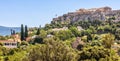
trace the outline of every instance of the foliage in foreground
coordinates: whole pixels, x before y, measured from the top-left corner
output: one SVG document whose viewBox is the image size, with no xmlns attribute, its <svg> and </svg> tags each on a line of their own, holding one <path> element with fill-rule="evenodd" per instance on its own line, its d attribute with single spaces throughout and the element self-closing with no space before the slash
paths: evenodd
<svg viewBox="0 0 120 61">
<path fill-rule="evenodd" d="M 46 39 L 48 40 L 44 40 L 46 41 L 45 44 L 41 45 L 37 45 L 36 49 L 35 47 L 29 54 L 27 59 L 26 57 L 26 60 L 31 61 L 38 61 L 36 60 L 41 61 L 77 61 L 77 53 L 76 55 L 77 52 L 71 48 L 70 48 L 61 42 L 59 41 L 55 41 L 52 39 Z"/>
</svg>

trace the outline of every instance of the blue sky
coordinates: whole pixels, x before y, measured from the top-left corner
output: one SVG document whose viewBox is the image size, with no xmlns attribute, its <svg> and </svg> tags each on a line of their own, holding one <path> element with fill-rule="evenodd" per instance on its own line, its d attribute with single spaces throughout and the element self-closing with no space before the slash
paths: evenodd
<svg viewBox="0 0 120 61">
<path fill-rule="evenodd" d="M 43 26 L 48 23 L 52 20 L 52 18 L 56 17 L 55 15 L 57 14 L 59 16 L 64 14 L 70 12 L 76 11 L 77 9 L 84 8 L 94 8 L 108 6 L 112 7 L 114 9 L 120 9 L 120 0 L 0 0 L 0 25 L 5 26 L 14 27 L 18 27 L 22 24 L 28 25 L 29 27 L 33 27 L 41 25 Z"/>
</svg>

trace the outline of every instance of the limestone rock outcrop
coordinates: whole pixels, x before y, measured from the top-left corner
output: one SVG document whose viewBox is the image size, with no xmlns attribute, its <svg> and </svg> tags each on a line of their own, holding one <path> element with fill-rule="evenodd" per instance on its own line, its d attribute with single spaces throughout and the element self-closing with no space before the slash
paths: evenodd
<svg viewBox="0 0 120 61">
<path fill-rule="evenodd" d="M 53 18 L 53 21 L 51 22 L 64 21 L 69 21 L 73 22 L 87 20 L 91 20 L 91 21 L 95 20 L 99 20 L 104 21 L 109 19 L 110 18 L 114 17 L 115 19 L 113 20 L 118 21 L 120 21 L 120 10 L 112 10 L 112 8 L 108 7 L 103 7 L 99 8 L 95 8 L 87 9 L 82 8 L 84 9 L 80 9 L 75 12 L 70 12 L 66 14 L 65 14 L 62 16 L 56 17 L 58 18 Z"/>
</svg>

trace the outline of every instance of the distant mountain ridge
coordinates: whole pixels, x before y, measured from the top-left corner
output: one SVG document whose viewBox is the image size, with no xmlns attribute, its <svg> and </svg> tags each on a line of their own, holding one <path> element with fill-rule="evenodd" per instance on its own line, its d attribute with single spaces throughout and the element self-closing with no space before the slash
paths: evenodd
<svg viewBox="0 0 120 61">
<path fill-rule="evenodd" d="M 0 35 L 4 36 L 12 34 L 11 33 L 11 29 L 15 30 L 16 32 L 20 32 L 20 27 L 10 27 L 0 26 Z"/>
<path fill-rule="evenodd" d="M 99 8 L 95 8 L 87 9 L 82 8 L 84 9 L 80 9 L 75 12 L 70 12 L 66 14 L 65 14 L 62 16 L 56 17 L 58 18 L 53 18 L 53 21 L 51 22 L 56 23 L 60 21 L 62 22 L 67 21 L 73 22 L 85 20 L 92 20 L 90 21 L 96 20 L 100 20 L 105 21 L 106 20 L 113 19 L 115 21 L 120 21 L 120 10 L 112 10 L 112 8 L 108 7 L 103 7 Z"/>
<path fill-rule="evenodd" d="M 0 28 L 6 28 L 8 27 L 2 26 L 0 26 Z"/>
</svg>

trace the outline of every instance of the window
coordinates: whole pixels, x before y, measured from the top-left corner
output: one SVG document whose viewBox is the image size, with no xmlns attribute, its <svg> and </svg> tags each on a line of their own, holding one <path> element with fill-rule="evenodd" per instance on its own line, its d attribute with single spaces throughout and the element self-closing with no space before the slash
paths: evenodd
<svg viewBox="0 0 120 61">
<path fill-rule="evenodd" d="M 17 43 L 12 43 L 12 46 L 15 46 L 16 44 Z"/>
<path fill-rule="evenodd" d="M 9 45 L 9 43 L 4 43 L 4 45 Z"/>
</svg>

